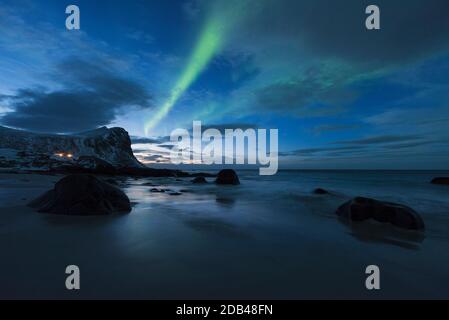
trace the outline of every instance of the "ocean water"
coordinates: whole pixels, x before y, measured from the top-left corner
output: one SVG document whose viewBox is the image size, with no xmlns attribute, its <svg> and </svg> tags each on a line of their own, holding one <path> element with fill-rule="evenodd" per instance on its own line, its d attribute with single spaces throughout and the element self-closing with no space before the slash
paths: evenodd
<svg viewBox="0 0 449 320">
<path fill-rule="evenodd" d="M 429 184 L 434 176 L 448 176 L 449 172 L 379 171 L 281 171 L 274 177 L 259 176 L 257 171 L 239 171 L 241 186 L 193 185 L 188 178 L 124 179 L 122 186 L 133 203 L 133 211 L 127 215 L 104 217 L 65 217 L 39 214 L 25 208 L 19 200 L 31 199 L 49 187 L 39 179 L 12 183 L 14 175 L 2 175 L 0 182 L 0 250 L 2 254 L 0 269 L 0 298 L 129 298 L 170 299 L 205 298 L 272 298 L 276 299 L 343 298 L 377 299 L 382 298 L 449 298 L 449 187 Z M 355 196 L 365 196 L 408 205 L 420 213 L 426 225 L 425 234 L 406 232 L 376 223 L 348 224 L 336 218 L 335 211 L 342 203 Z M 65 290 L 65 267 L 72 264 L 79 266 L 81 273 L 81 291 Z M 365 288 L 366 266 L 378 265 L 381 273 L 381 290 L 370 291 Z M 181 195 L 175 196 L 164 193 L 150 193 L 149 181 L 158 187 L 181 191 Z M 332 191 L 333 195 L 315 195 L 311 192 L 318 187 Z"/>
</svg>

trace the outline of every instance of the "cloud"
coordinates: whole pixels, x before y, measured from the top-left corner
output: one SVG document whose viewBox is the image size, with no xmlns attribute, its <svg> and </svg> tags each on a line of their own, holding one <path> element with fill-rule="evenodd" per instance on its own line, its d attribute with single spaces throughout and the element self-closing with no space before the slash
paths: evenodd
<svg viewBox="0 0 449 320">
<path fill-rule="evenodd" d="M 284 0 L 269 0 L 261 4 L 262 8 L 253 15 L 249 15 L 244 24 L 235 35 L 236 39 L 245 39 L 249 41 L 243 45 L 257 47 L 260 43 L 289 41 L 291 47 L 303 48 L 310 55 L 318 55 L 322 57 L 337 57 L 344 60 L 366 64 L 384 65 L 393 62 L 403 63 L 427 54 L 447 49 L 449 44 L 449 21 L 446 15 L 449 9 L 449 3 L 445 0 L 429 0 L 424 3 L 419 0 L 410 0 L 405 3 L 401 0 L 378 0 L 375 4 L 379 6 L 381 13 L 381 30 L 375 31 L 368 31 L 365 27 L 365 8 L 373 2 L 366 0 L 348 0 L 343 2 L 324 0 L 306 1 Z M 261 1 L 253 1 L 255 5 Z"/>
<path fill-rule="evenodd" d="M 332 144 L 344 144 L 365 145 L 372 145 L 389 143 L 400 142 L 412 141 L 421 140 L 422 138 L 421 136 L 413 135 L 383 135 L 379 136 L 375 136 L 366 138 L 352 140 L 348 140 L 338 141 L 332 142 Z"/>
<path fill-rule="evenodd" d="M 327 167 L 334 159 L 336 164 L 344 159 L 348 159 L 348 164 L 357 160 L 372 164 L 374 159 L 380 164 L 387 164 L 390 158 L 397 159 L 407 157 L 419 157 L 423 162 L 426 157 L 434 159 L 437 156 L 441 158 L 441 154 L 448 150 L 449 144 L 446 140 L 429 135 L 419 134 L 384 134 L 363 137 L 356 139 L 330 141 L 325 145 L 317 147 L 299 149 L 286 152 L 281 152 L 279 155 L 284 158 L 299 163 L 303 161 L 317 161 L 315 165 L 320 166 L 321 160 L 332 161 L 326 164 Z"/>
<path fill-rule="evenodd" d="M 299 149 L 288 152 L 280 152 L 279 155 L 282 156 L 308 156 L 320 154 L 329 152 L 333 152 L 338 151 L 338 152 L 343 151 L 346 153 L 351 152 L 355 150 L 359 150 L 363 149 L 363 146 L 346 146 L 342 147 L 329 147 L 311 148 L 307 148 Z"/>
<path fill-rule="evenodd" d="M 357 97 L 357 93 L 352 89 L 348 87 L 354 77 L 351 70 L 347 66 L 329 61 L 324 61 L 310 64 L 306 61 L 301 62 L 302 67 L 298 69 L 299 62 L 292 60 L 288 61 L 291 65 L 288 71 L 282 66 L 278 66 L 279 61 L 283 61 L 281 56 L 277 60 L 272 57 L 268 61 L 264 61 L 257 76 L 231 93 L 227 106 L 234 114 L 244 116 L 251 114 L 261 113 L 291 115 L 298 117 L 318 117 L 331 116 L 348 111 L 347 105 Z"/>
<path fill-rule="evenodd" d="M 198 17 L 198 16 L 200 12 L 200 7 L 199 7 L 197 2 L 193 1 L 188 1 L 183 4 L 182 8 L 187 17 L 187 18 L 192 20 Z"/>
<path fill-rule="evenodd" d="M 402 149 L 407 149 L 416 147 L 421 146 L 429 145 L 434 143 L 438 143 L 440 141 L 434 140 L 436 141 L 432 141 L 424 140 L 426 141 L 412 142 L 406 143 L 394 144 L 383 146 L 384 148 L 389 149 L 395 150 Z"/>
<path fill-rule="evenodd" d="M 361 128 L 361 125 L 357 124 L 323 124 L 321 125 L 317 125 L 312 128 L 312 132 L 316 134 L 319 134 L 327 132 L 333 132 L 350 130 L 357 129 Z"/>
<path fill-rule="evenodd" d="M 24 6 L 14 1 L 8 1 L 0 6 L 0 45 L 1 49 L 0 70 L 0 94 L 17 96 L 16 103 L 20 102 L 19 89 L 33 90 L 40 97 L 50 94 L 70 95 L 72 101 L 86 101 L 93 97 L 92 92 L 101 94 L 105 99 L 99 96 L 92 103 L 101 103 L 98 116 L 98 126 L 109 124 L 117 126 L 125 126 L 130 133 L 142 134 L 138 119 L 150 112 L 141 108 L 150 106 L 157 100 L 156 96 L 148 102 L 149 92 L 157 96 L 164 92 L 164 86 L 169 82 L 172 71 L 167 71 L 166 64 L 160 66 L 142 54 L 143 48 L 134 50 L 135 44 L 127 38 L 126 32 L 114 35 L 115 39 L 120 42 L 120 46 L 116 46 L 117 42 L 110 43 L 104 38 L 83 28 L 74 32 L 67 31 L 58 19 L 53 19 L 52 13 L 45 18 L 30 22 L 32 17 L 60 10 L 55 6 L 42 6 L 34 3 Z M 5 119 L 18 126 L 48 131 L 25 114 L 21 116 L 13 110 Z M 64 122 L 70 127 L 62 128 L 56 124 L 49 125 L 49 130 L 84 130 L 93 129 L 77 125 L 77 120 Z M 7 103 L 15 102 L 11 99 L 7 102 L 2 101 L 0 119 L 5 113 L 5 109 L 11 111 Z M 86 125 L 96 125 L 96 121 L 86 118 L 91 115 L 85 110 Z M 142 26 L 132 24 L 129 28 L 136 29 Z M 114 99 L 108 110 L 105 104 Z M 48 118 L 59 119 L 57 109 L 54 117 Z M 145 50 L 145 54 L 152 55 L 151 51 Z M 77 67 L 82 60 L 82 68 Z M 94 70 L 90 79 L 88 74 Z M 115 104 L 121 101 L 122 106 Z M 57 100 L 52 96 L 52 101 Z M 84 110 L 88 107 L 80 107 Z"/>
<path fill-rule="evenodd" d="M 391 133 L 396 134 L 409 132 L 426 140 L 433 141 L 449 141 L 449 131 L 446 129 L 449 122 L 449 104 L 445 104 L 440 107 L 423 107 L 413 108 L 403 107 L 402 104 L 399 108 L 394 108 L 378 113 L 362 119 L 365 123 L 375 128 L 378 132 Z M 420 104 L 425 102 L 418 99 L 414 99 Z M 449 103 L 448 99 L 442 99 L 443 103 Z"/>
<path fill-rule="evenodd" d="M 337 101 L 328 101 L 331 95 L 335 94 L 334 97 L 341 94 L 341 98 L 344 98 L 344 93 L 325 89 L 326 93 L 317 86 L 313 86 L 312 81 L 297 82 L 293 81 L 275 83 L 259 89 L 255 93 L 256 98 L 255 105 L 260 111 L 280 113 L 287 113 L 299 116 L 318 117 L 338 114 L 346 109 L 334 104 Z"/>
<path fill-rule="evenodd" d="M 220 131 L 222 133 L 224 133 L 226 129 L 232 129 L 230 130 L 240 129 L 244 131 L 248 129 L 255 129 L 255 131 L 258 127 L 259 126 L 255 124 L 245 123 L 224 123 L 222 124 L 221 124 L 202 125 L 202 131 L 204 131 L 210 129 L 216 129 Z"/>
<path fill-rule="evenodd" d="M 175 148 L 173 147 L 177 144 L 159 144 L 158 147 L 163 148 L 170 149 Z"/>
<path fill-rule="evenodd" d="M 151 97 L 144 87 L 133 80 L 124 78 L 100 63 L 95 64 L 83 60 L 71 59 L 58 65 L 55 72 L 51 77 L 60 81 L 63 87 L 59 90 L 51 91 L 42 88 L 17 90 L 17 94 L 8 98 L 9 106 L 13 111 L 5 114 L 0 120 L 4 124 L 8 126 L 42 132 L 53 132 L 62 133 L 88 130 L 108 124 L 114 120 L 124 107 L 149 108 Z"/>
<path fill-rule="evenodd" d="M 140 160 L 145 163 L 145 162 L 150 163 L 156 162 L 157 163 L 169 163 L 170 161 L 170 159 L 159 155 L 148 155 L 146 156 L 141 156 L 139 160 Z"/>
<path fill-rule="evenodd" d="M 132 144 L 162 144 L 162 143 L 170 141 L 170 136 L 152 137 L 147 137 L 131 136 L 131 140 Z"/>
<path fill-rule="evenodd" d="M 133 145 L 133 152 L 138 160 L 144 163 L 170 163 L 170 153 L 171 155 L 170 149 L 160 145 L 154 144 L 144 144 L 139 146 L 139 148 L 135 148 Z"/>
<path fill-rule="evenodd" d="M 377 137 L 372 137 L 364 139 L 345 141 L 338 141 L 330 143 L 332 144 L 349 144 L 336 147 L 326 147 L 307 148 L 299 149 L 287 152 L 280 152 L 279 155 L 284 157 L 293 156 L 311 157 L 318 156 L 322 157 L 351 156 L 358 154 L 368 157 L 380 152 L 384 154 L 391 153 L 397 153 L 396 151 L 404 149 L 409 149 L 413 150 L 417 147 L 427 146 L 438 143 L 444 145 L 446 141 L 436 140 L 427 140 L 416 137 L 382 136 Z M 396 143 L 403 141 L 411 141 L 413 142 Z"/>
<path fill-rule="evenodd" d="M 140 30 L 134 30 L 125 35 L 127 36 L 126 37 L 132 40 L 133 40 L 147 44 L 153 44 L 155 40 L 155 39 L 153 36 L 146 33 Z"/>
<path fill-rule="evenodd" d="M 374 136 L 358 139 L 331 142 L 330 145 L 339 144 L 339 146 L 326 146 L 300 149 L 288 152 L 280 152 L 280 166 L 286 168 L 291 167 L 295 168 L 299 167 L 303 168 L 324 169 L 403 169 L 429 169 L 429 162 L 433 168 L 446 170 L 449 159 L 449 145 L 448 140 L 431 138 L 425 136 L 411 135 L 407 136 L 403 135 L 384 135 L 382 136 Z"/>
<path fill-rule="evenodd" d="M 437 124 L 449 122 L 449 106 L 443 106 L 445 107 L 429 108 L 393 108 L 377 114 L 366 117 L 363 121 L 368 124 L 380 126 L 412 126 L 416 128 L 416 126 L 428 126 L 433 127 Z"/>
</svg>

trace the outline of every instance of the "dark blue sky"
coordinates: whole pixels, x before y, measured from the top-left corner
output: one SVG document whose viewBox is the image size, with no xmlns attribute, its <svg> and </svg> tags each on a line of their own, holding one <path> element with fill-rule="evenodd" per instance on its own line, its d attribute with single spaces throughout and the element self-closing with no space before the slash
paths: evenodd
<svg viewBox="0 0 449 320">
<path fill-rule="evenodd" d="M 105 125 L 123 127 L 134 136 L 144 136 L 146 127 L 150 136 L 165 137 L 175 128 L 189 128 L 195 119 L 209 126 L 278 128 L 282 168 L 449 169 L 449 18 L 449 2 L 445 0 L 416 1 L 386 0 L 373 1 L 285 0 L 170 1 L 132 0 L 65 1 L 55 0 L 0 0 L 0 124 L 34 131 L 63 133 L 81 131 Z M 375 3 L 381 8 L 381 31 L 367 31 L 365 27 L 365 7 Z M 81 11 L 81 31 L 65 30 L 65 6 L 77 4 Z M 138 144 L 149 158 L 154 159 L 154 153 L 168 151 L 151 140 L 151 144 Z"/>
</svg>

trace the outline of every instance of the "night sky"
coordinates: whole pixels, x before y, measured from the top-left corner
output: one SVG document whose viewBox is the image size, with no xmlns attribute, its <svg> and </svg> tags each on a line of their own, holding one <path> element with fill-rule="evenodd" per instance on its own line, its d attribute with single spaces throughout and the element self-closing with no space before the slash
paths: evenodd
<svg viewBox="0 0 449 320">
<path fill-rule="evenodd" d="M 174 128 L 190 128 L 193 120 L 202 121 L 204 125 L 222 128 L 279 128 L 280 168 L 391 169 L 449 169 L 449 0 L 383 0 L 367 1 L 345 0 L 240 0 L 212 1 L 90 0 L 69 2 L 58 0 L 0 0 L 0 125 L 41 132 L 70 133 L 88 130 L 105 125 L 124 127 L 133 138 L 139 159 L 149 162 L 162 161 L 167 151 L 167 137 Z M 81 30 L 68 31 L 65 27 L 65 7 L 70 4 L 77 4 L 81 11 Z M 381 30 L 369 31 L 365 28 L 365 8 L 370 4 L 379 5 L 381 12 Z"/>
</svg>

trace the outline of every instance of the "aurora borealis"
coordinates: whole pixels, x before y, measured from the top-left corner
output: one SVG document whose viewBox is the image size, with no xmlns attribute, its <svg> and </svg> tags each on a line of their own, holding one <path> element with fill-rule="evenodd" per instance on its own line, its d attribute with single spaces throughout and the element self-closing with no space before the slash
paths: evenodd
<svg viewBox="0 0 449 320">
<path fill-rule="evenodd" d="M 365 27 L 365 9 L 370 1 L 282 0 L 220 0 L 118 1 L 77 1 L 81 11 L 81 31 L 65 30 L 65 6 L 56 0 L 37 0 L 29 7 L 12 0 L 0 0 L 0 125 L 34 131 L 63 133 L 83 131 L 104 125 L 124 127 L 136 142 L 133 149 L 141 161 L 163 166 L 170 148 L 166 137 L 176 128 L 190 129 L 193 121 L 201 121 L 205 127 L 228 128 L 279 128 L 280 166 L 288 168 L 326 168 L 395 169 L 446 168 L 449 162 L 447 120 L 449 116 L 449 22 L 443 14 L 449 10 L 446 0 L 430 0 L 424 6 L 420 0 L 410 0 L 405 11 L 401 1 L 376 0 L 382 14 L 380 31 L 367 31 Z"/>
<path fill-rule="evenodd" d="M 189 57 L 187 65 L 172 90 L 168 99 L 158 111 L 151 118 L 145 125 L 145 132 L 147 136 L 150 129 L 152 129 L 170 110 L 176 103 L 181 96 L 195 80 L 208 64 L 215 54 L 220 50 L 223 37 L 223 26 L 220 22 L 212 21 L 207 23 L 190 58 Z"/>
<path fill-rule="evenodd" d="M 149 135 L 151 129 L 168 114 L 175 105 L 179 99 L 206 68 L 210 62 L 220 51 L 225 45 L 227 34 L 238 24 L 244 13 L 245 8 L 248 4 L 247 0 L 229 1 L 223 6 L 212 4 L 207 14 L 206 21 L 197 40 L 191 55 L 187 62 L 185 67 L 179 77 L 170 93 L 168 98 L 157 111 L 148 121 L 145 125 L 145 134 Z"/>
</svg>

